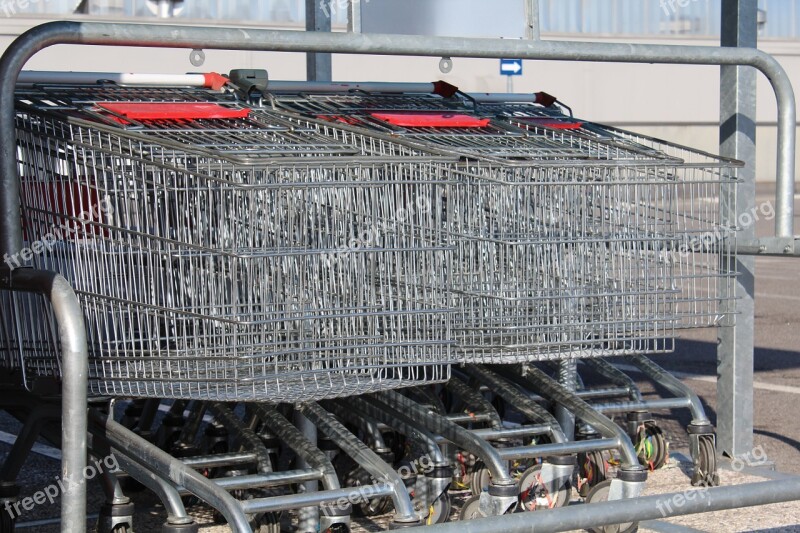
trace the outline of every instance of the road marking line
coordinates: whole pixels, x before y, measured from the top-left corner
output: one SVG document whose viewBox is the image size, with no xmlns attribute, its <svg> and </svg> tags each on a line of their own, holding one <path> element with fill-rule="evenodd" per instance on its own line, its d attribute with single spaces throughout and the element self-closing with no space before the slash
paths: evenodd
<svg viewBox="0 0 800 533">
<path fill-rule="evenodd" d="M 777 294 L 765 293 L 757 292 L 756 295 L 757 298 L 770 298 L 787 300 L 794 301 L 800 301 L 800 296 L 781 295 Z"/>
<path fill-rule="evenodd" d="M 763 390 L 793 394 L 800 394 L 800 387 L 787 386 L 755 381 L 752 388 Z M 672 375 L 681 379 L 688 379 L 716 384 L 717 380 L 716 376 L 710 376 L 686 373 L 675 371 L 669 371 Z M 643 373 L 641 370 L 634 366 L 625 364 L 615 364 L 615 366 L 621 370 L 630 372 Z"/>
<path fill-rule="evenodd" d="M 44 444 L 34 443 L 32 450 L 33 452 L 53 459 L 60 460 L 62 458 L 60 450 Z M 0 442 L 12 445 L 16 442 L 17 436 L 13 434 L 2 431 L 0 431 Z"/>
</svg>

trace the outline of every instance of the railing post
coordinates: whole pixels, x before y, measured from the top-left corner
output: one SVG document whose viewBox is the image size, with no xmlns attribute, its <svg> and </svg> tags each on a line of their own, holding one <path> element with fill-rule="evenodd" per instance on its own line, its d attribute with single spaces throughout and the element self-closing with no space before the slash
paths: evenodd
<svg viewBox="0 0 800 533">
<path fill-rule="evenodd" d="M 721 266 L 723 268 L 736 270 L 739 274 L 730 285 L 721 285 L 721 296 L 735 314 L 735 326 L 720 326 L 717 356 L 718 375 L 717 390 L 717 443 L 718 451 L 735 457 L 750 452 L 753 446 L 753 382 L 754 360 L 754 291 L 755 257 L 741 256 Z M 740 213 L 750 212 L 755 206 L 756 69 L 749 67 L 729 65 L 721 67 L 720 92 L 720 155 L 745 161 L 745 166 L 737 171 L 739 182 L 735 203 L 723 202 L 720 206 L 723 224 L 736 224 Z M 722 0 L 721 45 L 727 47 L 757 47 L 757 0 Z M 755 239 L 755 226 L 739 224 L 741 231 L 737 238 L 747 242 Z M 735 291 L 734 299 L 729 297 L 728 291 Z M 722 199 L 729 198 L 723 190 Z"/>
<path fill-rule="evenodd" d="M 306 0 L 306 31 L 325 32 L 330 32 L 332 24 L 333 11 L 339 3 L 335 0 Z M 330 53 L 324 53 L 310 52 L 306 54 L 307 60 L 307 81 L 332 81 L 332 57 Z"/>
</svg>

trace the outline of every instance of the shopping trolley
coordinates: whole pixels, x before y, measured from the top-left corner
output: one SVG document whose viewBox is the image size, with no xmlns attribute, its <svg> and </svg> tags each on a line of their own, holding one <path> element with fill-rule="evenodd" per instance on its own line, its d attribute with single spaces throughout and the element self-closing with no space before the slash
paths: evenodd
<svg viewBox="0 0 800 533">
<path fill-rule="evenodd" d="M 448 226 L 456 246 L 453 281 L 457 312 L 454 329 L 459 353 L 465 363 L 502 364 L 627 355 L 650 369 L 655 366 L 641 354 L 671 352 L 676 329 L 730 323 L 721 294 L 729 294 L 733 276 L 731 251 L 736 229 L 722 223 L 718 204 L 736 200 L 732 171 L 739 163 L 650 138 L 575 119 L 563 107 L 538 105 L 533 99 L 495 95 L 482 98 L 454 93 L 448 98 L 430 94 L 335 94 L 276 94 L 274 105 L 302 115 L 345 124 L 407 141 L 410 146 L 449 150 L 463 160 L 452 196 L 448 198 Z M 591 420 L 609 438 L 619 437 L 619 429 L 537 369 L 522 367 L 525 377 L 501 367 L 498 375 L 487 369 L 466 366 L 464 372 L 516 406 L 525 401 L 512 387 L 531 387 Z M 709 433 L 709 426 L 702 410 L 694 409 L 697 433 Z M 631 471 L 638 462 L 631 444 L 622 452 Z M 603 485 L 589 499 L 608 489 Z M 676 390 L 675 380 L 663 380 Z"/>
<path fill-rule="evenodd" d="M 45 87 L 18 93 L 19 162 L 27 242 L 46 247 L 32 259 L 38 267 L 61 272 L 73 283 L 85 307 L 91 345 L 90 368 L 91 391 L 99 395 L 225 400 L 298 401 L 446 380 L 451 360 L 447 280 L 440 274 L 448 269 L 449 253 L 439 209 L 420 209 L 447 195 L 450 177 L 440 159 L 387 143 L 344 144 L 310 127 L 300 128 L 273 114 L 249 109 L 202 90 L 63 87 Z M 17 360 L 32 381 L 38 374 L 32 362 L 44 358 L 57 365 L 48 337 L 18 330 L 10 338 L 24 348 Z M 6 301 L 6 329 L 13 331 L 15 322 L 31 323 L 37 311 Z M 394 215 L 404 209 L 402 221 Z"/>
<path fill-rule="evenodd" d="M 301 126 L 266 110 L 253 111 L 233 92 L 184 87 L 126 87 L 102 85 L 38 85 L 18 91 L 16 123 L 26 263 L 64 274 L 80 298 L 88 330 L 90 394 L 96 398 L 164 398 L 208 402 L 229 426 L 234 420 L 212 402 L 302 402 L 297 411 L 376 477 L 375 493 L 394 497 L 397 523 L 416 523 L 419 518 L 399 477 L 314 401 L 447 380 L 453 360 L 448 270 L 453 249 L 445 235 L 440 199 L 447 197 L 453 175 L 446 168 L 454 159 L 311 122 Z M 3 292 L 0 337 L 6 369 L 20 372 L 27 389 L 38 390 L 61 376 L 54 323 L 42 300 Z M 308 503 L 285 496 L 238 503 L 227 500 L 223 490 L 302 482 L 320 477 L 317 469 L 272 473 L 259 458 L 257 472 L 244 480 L 228 479 L 217 486 L 196 478 L 190 490 L 221 508 L 230 522 L 242 526 L 242 509 L 252 517 Z M 110 421 L 95 416 L 92 430 L 101 447 L 127 455 L 123 468 L 161 494 L 175 490 L 152 478 L 155 465 L 141 458 L 152 446 Z M 161 456 L 161 469 L 225 464 L 226 458 L 191 457 L 176 466 L 170 456 Z M 313 505 L 347 496 L 326 472 L 325 490 L 310 500 Z M 327 524 L 346 524 L 350 509 L 330 508 Z M 259 424 L 284 426 L 272 416 L 262 413 Z M 300 442 L 298 457 L 309 457 L 309 443 Z M 246 434 L 258 454 L 265 456 L 256 439 Z M 175 507 L 170 516 L 185 516 L 184 510 Z M 313 453 L 311 464 L 324 464 Z"/>
<path fill-rule="evenodd" d="M 437 95 L 357 94 L 277 94 L 272 97 L 277 106 L 295 113 L 359 127 L 420 147 L 443 149 L 463 159 L 453 195 L 447 198 L 447 223 L 456 247 L 453 289 L 459 299 L 456 337 L 465 362 L 502 363 L 569 357 L 582 357 L 669 352 L 674 329 L 720 323 L 724 318 L 717 288 L 731 283 L 732 273 L 722 270 L 715 254 L 701 253 L 723 249 L 729 261 L 736 230 L 720 223 L 718 205 L 736 198 L 730 171 L 737 163 L 661 141 L 578 120 L 555 109 L 528 102 L 481 101 L 474 98 L 443 98 Z"/>
</svg>

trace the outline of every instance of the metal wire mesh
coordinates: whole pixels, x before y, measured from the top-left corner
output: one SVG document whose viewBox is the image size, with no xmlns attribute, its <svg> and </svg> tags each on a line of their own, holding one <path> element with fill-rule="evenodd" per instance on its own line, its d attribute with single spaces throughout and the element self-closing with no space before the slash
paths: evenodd
<svg viewBox="0 0 800 533">
<path fill-rule="evenodd" d="M 445 197 L 452 177 L 434 157 L 414 158 L 411 149 L 365 138 L 360 147 L 261 114 L 240 120 L 138 121 L 112 126 L 98 109 L 54 105 L 52 96 L 36 101 L 26 96 L 17 117 L 19 159 L 26 240 L 50 244 L 33 259 L 37 267 L 62 272 L 81 296 L 89 330 L 91 392 L 106 395 L 283 401 L 309 400 L 447 380 L 451 358 L 450 309 L 445 276 L 451 254 L 435 199 Z M 46 332 L 22 330 L 12 324 L 41 319 L 40 310 L 8 304 L 14 336 L 42 351 L 55 344 Z M 33 361 L 22 354 L 23 367 Z"/>
<path fill-rule="evenodd" d="M 671 351 L 676 328 L 715 326 L 725 321 L 725 295 L 730 295 L 735 227 L 721 220 L 719 204 L 735 201 L 734 169 L 739 163 L 648 137 L 563 116 L 560 110 L 527 103 L 482 103 L 463 98 L 350 94 L 283 95 L 275 96 L 276 106 L 304 115 L 347 124 L 406 141 L 420 148 L 449 150 L 465 159 L 452 197 L 448 198 L 447 223 L 457 247 L 453 275 L 457 315 L 455 332 L 461 356 L 468 362 L 513 362 L 553 358 L 598 356 Z M 413 113 L 462 113 L 490 120 L 482 128 L 398 127 L 376 118 L 386 111 Z"/>
<path fill-rule="evenodd" d="M 287 401 L 344 395 L 447 379 L 450 361 L 499 363 L 671 351 L 676 329 L 728 324 L 736 227 L 721 218 L 720 206 L 735 201 L 737 163 L 652 138 L 577 120 L 534 104 L 478 102 L 425 95 L 273 94 L 271 107 L 253 109 L 245 119 L 135 120 L 98 107 L 97 102 L 210 102 L 238 109 L 234 97 L 201 90 L 99 87 L 40 87 L 18 93 L 19 159 L 27 240 L 46 242 L 54 227 L 69 235 L 36 257 L 37 266 L 61 271 L 74 283 L 86 309 L 92 344 L 92 389 L 95 394 Z M 51 332 L 19 325 L 43 313 L 42 309 L 4 300 L 7 317 L 0 337 L 10 348 L 5 366 L 34 375 L 59 375 Z M 385 121 L 381 112 L 477 117 L 479 127 L 406 127 Z"/>
</svg>

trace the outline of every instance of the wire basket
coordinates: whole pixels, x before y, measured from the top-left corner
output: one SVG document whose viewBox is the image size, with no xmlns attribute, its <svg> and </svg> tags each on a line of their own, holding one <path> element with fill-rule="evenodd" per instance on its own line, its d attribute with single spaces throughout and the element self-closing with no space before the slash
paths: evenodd
<svg viewBox="0 0 800 533">
<path fill-rule="evenodd" d="M 722 220 L 719 205 L 735 201 L 735 169 L 740 163 L 652 138 L 566 116 L 560 110 L 529 103 L 482 102 L 466 97 L 444 98 L 435 95 L 357 94 L 280 94 L 273 97 L 277 107 L 302 116 L 346 124 L 382 138 L 395 139 L 417 149 L 436 150 L 462 159 L 452 196 L 447 198 L 447 224 L 455 249 L 453 288 L 458 312 L 455 329 L 460 357 L 467 362 L 515 362 L 554 358 L 604 356 L 672 351 L 675 329 L 718 325 L 733 320 L 729 313 L 736 225 Z"/>
<path fill-rule="evenodd" d="M 18 95 L 17 134 L 26 242 L 43 249 L 33 257 L 36 267 L 60 272 L 74 285 L 85 311 L 90 343 L 90 389 L 94 395 L 161 397 L 226 400 L 304 401 L 447 380 L 452 347 L 450 292 L 446 276 L 452 256 L 438 199 L 447 197 L 453 175 L 438 158 L 397 145 L 349 135 L 350 145 L 310 127 L 300 128 L 266 112 L 254 113 L 238 105 L 202 98 L 204 91 L 111 88 L 36 89 Z M 23 329 L 17 324 L 44 319 L 42 306 L 19 306 L 5 299 L 6 341 L 12 348 L 6 365 L 27 368 L 26 384 L 39 375 L 23 345 L 47 353 L 36 358 L 53 361 L 49 374 L 59 374 L 52 332 Z"/>
</svg>

